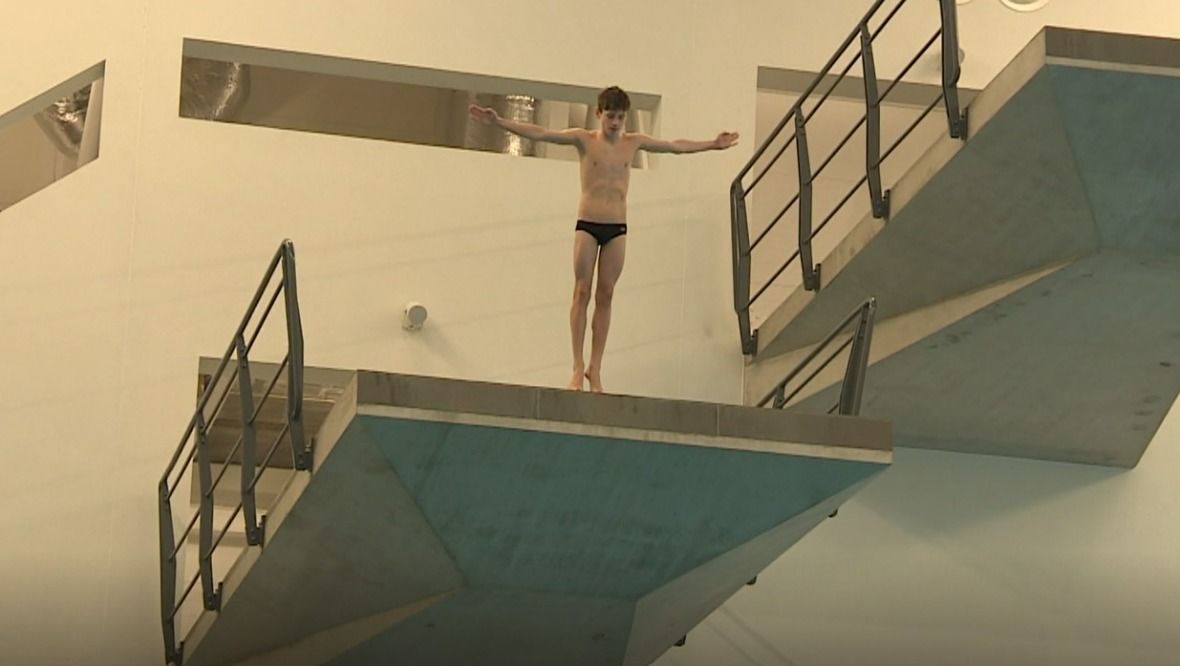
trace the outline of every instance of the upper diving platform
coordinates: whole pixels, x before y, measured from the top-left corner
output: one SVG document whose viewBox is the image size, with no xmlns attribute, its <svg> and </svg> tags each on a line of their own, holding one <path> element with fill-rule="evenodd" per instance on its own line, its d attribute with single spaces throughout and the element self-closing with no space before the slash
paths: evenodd
<svg viewBox="0 0 1180 666">
<path fill-rule="evenodd" d="M 1052 28 L 1043 30 L 969 105 L 967 141 L 943 135 L 892 188 L 888 220 L 867 216 L 823 261 L 819 291 L 796 290 L 758 329 L 757 350 L 747 372 L 747 396 L 756 399 L 847 310 L 870 295 L 879 300 L 878 325 L 863 397 L 863 414 L 892 420 L 897 445 L 1127 467 L 1135 466 L 1180 390 L 1180 152 L 1180 120 L 1170 111 L 1180 107 L 1180 40 Z"/>
</svg>

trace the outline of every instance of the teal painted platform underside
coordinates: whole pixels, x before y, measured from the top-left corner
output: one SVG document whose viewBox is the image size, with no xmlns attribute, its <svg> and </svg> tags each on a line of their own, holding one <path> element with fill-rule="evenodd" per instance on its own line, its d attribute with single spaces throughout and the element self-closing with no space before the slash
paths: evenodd
<svg viewBox="0 0 1180 666">
<path fill-rule="evenodd" d="M 364 417 L 357 424 L 367 430 L 471 584 L 612 597 L 637 597 L 748 540 L 880 470 L 877 464 L 519 430 Z"/>
</svg>

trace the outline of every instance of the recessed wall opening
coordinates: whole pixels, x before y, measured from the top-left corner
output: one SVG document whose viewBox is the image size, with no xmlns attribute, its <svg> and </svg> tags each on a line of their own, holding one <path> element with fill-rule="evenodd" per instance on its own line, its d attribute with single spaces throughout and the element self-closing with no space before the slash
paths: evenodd
<svg viewBox="0 0 1180 666">
<path fill-rule="evenodd" d="M 99 63 L 36 96 L 17 107 L 0 115 L 0 212 L 65 177 L 98 157 L 101 121 L 102 91 L 105 63 Z"/>
<path fill-rule="evenodd" d="M 599 88 L 492 76 L 189 39 L 185 41 L 181 75 L 180 116 L 188 118 L 369 139 L 495 152 L 518 156 L 577 160 L 574 147 L 534 142 L 470 120 L 468 104 L 494 107 L 501 116 L 554 129 L 574 127 L 596 129 L 595 105 Z M 626 124 L 629 131 L 653 132 L 660 97 L 639 91 L 628 91 L 633 105 Z M 633 166 L 649 167 L 647 156 L 641 152 Z"/>
</svg>

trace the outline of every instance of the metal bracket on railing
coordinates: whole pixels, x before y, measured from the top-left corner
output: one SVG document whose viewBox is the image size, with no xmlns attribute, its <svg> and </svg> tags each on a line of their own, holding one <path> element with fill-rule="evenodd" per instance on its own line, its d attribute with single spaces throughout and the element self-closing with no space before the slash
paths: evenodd
<svg viewBox="0 0 1180 666">
<path fill-rule="evenodd" d="M 254 485 L 255 471 L 257 466 L 255 412 L 252 383 L 249 364 L 247 347 L 244 339 L 240 334 L 234 339 L 238 361 L 238 381 L 240 398 L 242 437 L 240 466 L 241 470 L 240 488 L 245 534 L 248 545 L 257 545 L 262 541 L 258 523 Z M 226 460 L 227 465 L 232 461 Z"/>
<path fill-rule="evenodd" d="M 957 86 L 961 72 L 958 52 L 957 9 L 955 0 L 940 0 L 942 27 L 942 84 L 944 100 L 948 121 L 950 137 L 966 140 L 967 136 L 966 114 L 960 111 Z"/>
<path fill-rule="evenodd" d="M 865 91 L 866 113 L 866 171 L 873 216 L 878 219 L 885 218 L 888 214 L 887 200 L 882 190 L 880 167 L 881 159 L 881 125 L 880 98 L 872 48 L 872 36 L 866 23 L 861 23 L 860 34 Z"/>
<path fill-rule="evenodd" d="M 795 117 L 799 188 L 799 222 L 798 226 L 799 254 L 802 272 L 803 288 L 808 291 L 818 291 L 819 283 L 813 260 L 811 243 L 812 229 L 812 178 L 804 114 L 798 113 Z"/>
<path fill-rule="evenodd" d="M 264 546 L 265 544 L 266 530 L 268 515 L 263 513 L 259 520 L 259 543 L 256 545 Z"/>
</svg>

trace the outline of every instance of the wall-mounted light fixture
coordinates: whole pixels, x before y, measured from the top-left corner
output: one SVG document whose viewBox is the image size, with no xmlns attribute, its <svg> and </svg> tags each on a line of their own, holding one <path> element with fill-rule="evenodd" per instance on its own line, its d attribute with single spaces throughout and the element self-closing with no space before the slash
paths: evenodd
<svg viewBox="0 0 1180 666">
<path fill-rule="evenodd" d="M 1029 12 L 1039 10 L 1048 4 L 1049 0 L 1000 0 L 1001 4 L 1014 11 L 1023 12 Z"/>
<path fill-rule="evenodd" d="M 1002 5 L 1014 11 L 1023 12 L 1029 12 L 1039 10 L 1048 4 L 1049 0 L 998 0 Z M 956 0 L 956 4 L 961 6 L 969 3 L 973 0 Z"/>
<path fill-rule="evenodd" d="M 402 326 L 405 330 L 414 331 L 421 329 L 427 318 L 428 314 L 426 307 L 420 303 L 416 302 L 410 302 L 405 307 L 402 322 Z"/>
</svg>

